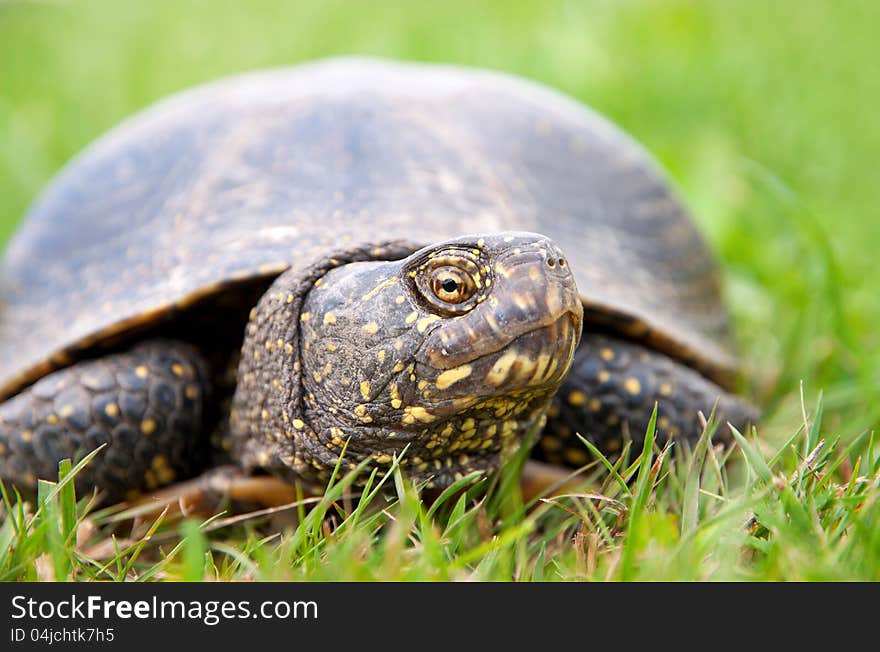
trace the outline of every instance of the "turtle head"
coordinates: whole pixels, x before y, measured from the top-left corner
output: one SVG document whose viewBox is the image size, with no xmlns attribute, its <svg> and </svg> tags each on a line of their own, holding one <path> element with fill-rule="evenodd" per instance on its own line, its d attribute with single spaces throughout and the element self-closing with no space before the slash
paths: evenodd
<svg viewBox="0 0 880 652">
<path fill-rule="evenodd" d="M 468 236 L 425 247 L 402 259 L 353 262 L 326 271 L 307 291 L 296 319 L 298 363 L 288 371 L 298 377 L 277 379 L 282 383 L 301 382 L 301 407 L 288 410 L 281 436 L 295 440 L 284 461 L 300 476 L 328 474 L 343 454 L 343 469 L 352 468 L 369 456 L 378 466 L 390 465 L 399 456 L 404 473 L 431 486 L 444 486 L 471 470 L 493 470 L 520 445 L 530 428 L 541 425 L 545 409 L 566 375 L 581 333 L 582 309 L 574 278 L 559 247 L 543 236 L 527 232 Z"/>
</svg>

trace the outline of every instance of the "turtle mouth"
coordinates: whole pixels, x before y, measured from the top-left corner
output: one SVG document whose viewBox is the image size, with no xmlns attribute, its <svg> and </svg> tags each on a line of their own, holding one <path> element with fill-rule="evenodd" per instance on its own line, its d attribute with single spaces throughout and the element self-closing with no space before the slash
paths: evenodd
<svg viewBox="0 0 880 652">
<path fill-rule="evenodd" d="M 483 379 L 493 395 L 524 389 L 558 385 L 566 375 L 574 355 L 581 334 L 581 316 L 569 310 L 548 324 L 540 325 L 513 338 L 509 343 L 483 355 L 472 363 L 484 369 Z"/>
<path fill-rule="evenodd" d="M 505 345 L 462 366 L 440 372 L 433 383 L 426 386 L 422 408 L 404 415 L 404 424 L 412 428 L 413 462 L 409 469 L 430 487 L 441 488 L 473 471 L 493 472 L 520 447 L 530 429 L 543 427 L 545 409 L 567 374 L 580 338 L 581 317 L 573 311 L 564 313 L 554 320 L 518 335 Z M 430 417 L 430 423 L 422 423 L 419 417 Z"/>
<path fill-rule="evenodd" d="M 428 384 L 421 398 L 435 418 L 457 417 L 469 410 L 491 402 L 494 410 L 509 404 L 513 406 L 540 397 L 548 399 L 558 388 L 568 371 L 580 338 L 581 326 L 581 315 L 574 311 L 566 312 L 546 324 L 540 324 L 464 364 L 450 369 L 422 368 L 419 372 L 423 378 L 433 374 L 433 382 Z"/>
</svg>

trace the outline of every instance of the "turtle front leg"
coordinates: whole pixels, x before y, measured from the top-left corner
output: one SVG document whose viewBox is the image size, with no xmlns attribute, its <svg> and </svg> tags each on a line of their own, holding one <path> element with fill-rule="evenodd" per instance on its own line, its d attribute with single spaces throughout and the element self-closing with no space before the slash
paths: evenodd
<svg viewBox="0 0 880 652">
<path fill-rule="evenodd" d="M 708 418 L 717 402 L 716 416 L 724 423 L 729 422 L 741 430 L 758 419 L 758 411 L 751 404 L 670 357 L 635 343 L 602 335 L 584 333 L 567 378 L 555 397 L 548 414 L 548 423 L 534 453 L 535 457 L 551 462 L 579 466 L 589 461 L 588 450 L 574 433 L 578 433 L 609 455 L 617 452 L 627 436 L 640 448 L 656 402 L 658 406 L 657 439 L 662 443 L 670 439 L 683 439 L 695 444 L 703 429 L 699 413 Z M 715 438 L 729 438 L 729 429 L 722 424 Z"/>
<path fill-rule="evenodd" d="M 141 491 L 155 488 L 199 472 L 207 456 L 204 418 L 210 386 L 208 368 L 200 353 L 189 344 L 167 340 L 149 340 L 126 351 L 79 363 L 51 374 L 0 405 L 0 478 L 26 491 L 32 491 L 38 479 L 57 480 L 58 462 L 67 457 L 75 463 L 102 444 L 107 446 L 77 474 L 75 481 L 78 493 L 90 493 L 96 488 L 101 491 L 103 501 L 116 500 Z"/>
</svg>

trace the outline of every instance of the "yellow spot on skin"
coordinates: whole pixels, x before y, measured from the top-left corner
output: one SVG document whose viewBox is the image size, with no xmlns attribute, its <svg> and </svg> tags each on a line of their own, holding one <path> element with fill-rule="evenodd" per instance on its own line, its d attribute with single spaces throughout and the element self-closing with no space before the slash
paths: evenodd
<svg viewBox="0 0 880 652">
<path fill-rule="evenodd" d="M 602 383 L 606 382 L 609 380 L 610 376 L 609 372 L 606 370 L 600 370 L 597 374 L 597 380 Z"/>
<path fill-rule="evenodd" d="M 294 350 L 294 348 L 292 344 L 287 342 L 284 346 L 285 352 L 288 354 L 292 354 Z"/>
<path fill-rule="evenodd" d="M 363 326 L 362 327 L 363 332 L 370 335 L 375 334 L 379 329 L 378 325 L 375 321 L 371 321 Z"/>
<path fill-rule="evenodd" d="M 361 296 L 362 300 L 368 300 L 373 298 L 380 291 L 385 288 L 396 284 L 396 278 L 391 278 L 384 281 L 378 285 L 369 292 Z"/>
<path fill-rule="evenodd" d="M 440 319 L 440 317 L 436 315 L 431 315 L 417 321 L 417 329 L 419 333 L 424 333 L 424 332 L 430 324 Z"/>
<path fill-rule="evenodd" d="M 30 442 L 32 439 L 33 435 L 32 431 L 28 430 L 23 430 L 20 435 L 20 439 L 24 442 Z"/>
<path fill-rule="evenodd" d="M 58 416 L 54 414 L 49 414 L 46 418 L 46 422 L 51 425 L 57 424 L 58 420 Z"/>
<path fill-rule="evenodd" d="M 670 396 L 672 393 L 672 386 L 668 383 L 664 383 L 659 386 L 659 393 L 663 396 Z"/>
<path fill-rule="evenodd" d="M 475 428 L 475 420 L 472 418 L 468 418 L 461 424 L 460 429 L 462 432 L 476 429 Z"/>
<path fill-rule="evenodd" d="M 418 313 L 415 311 L 413 311 L 406 317 L 405 322 L 407 324 L 411 324 L 416 321 L 418 317 Z"/>
<path fill-rule="evenodd" d="M 333 312 L 329 312 L 324 315 L 323 320 L 323 324 L 327 325 L 336 323 L 336 317 Z"/>
<path fill-rule="evenodd" d="M 384 350 L 380 350 L 377 354 L 377 358 L 380 363 L 383 363 L 385 359 L 386 355 L 386 351 Z"/>
<path fill-rule="evenodd" d="M 119 415 L 119 410 L 118 406 L 114 403 L 108 403 L 104 409 L 105 414 L 109 417 L 114 418 Z"/>
<path fill-rule="evenodd" d="M 593 412 L 597 412 L 601 410 L 602 405 L 600 400 L 594 398 L 589 401 L 589 409 Z"/>
<path fill-rule="evenodd" d="M 512 349 L 506 352 L 498 358 L 491 369 L 486 376 L 486 380 L 491 384 L 496 386 L 504 382 L 509 374 L 512 366 L 518 356 L 517 351 Z"/>
<path fill-rule="evenodd" d="M 420 380 L 417 386 L 419 390 L 423 390 L 426 386 L 427 388 L 428 382 L 425 380 Z"/>
<path fill-rule="evenodd" d="M 198 386 L 194 385 L 188 385 L 185 390 L 186 397 L 191 400 L 195 400 L 199 395 L 199 390 Z"/>
<path fill-rule="evenodd" d="M 330 352 L 334 352 L 338 350 L 335 344 L 331 342 L 327 342 L 329 343 L 326 343 L 326 350 Z"/>
<path fill-rule="evenodd" d="M 300 314 L 300 321 L 305 322 L 309 321 L 311 316 L 309 312 L 304 312 Z"/>
<path fill-rule="evenodd" d="M 657 422 L 658 427 L 664 430 L 668 430 L 671 425 L 669 418 L 664 416 L 659 418 Z"/>
<path fill-rule="evenodd" d="M 614 351 L 610 348 L 605 347 L 600 350 L 600 356 L 603 360 L 608 361 L 612 361 L 615 357 Z"/>
<path fill-rule="evenodd" d="M 535 370 L 529 383 L 539 384 L 541 380 L 548 368 L 550 361 L 550 356 L 546 353 L 542 353 L 537 358 Z"/>
<path fill-rule="evenodd" d="M 405 296 L 403 295 L 398 295 L 395 299 L 395 303 L 398 304 L 402 304 L 405 300 Z"/>
<path fill-rule="evenodd" d="M 354 414 L 358 417 L 361 422 L 368 423 L 372 421 L 372 417 L 366 414 L 366 405 L 362 404 L 358 404 L 354 409 Z"/>
<path fill-rule="evenodd" d="M 313 376 L 314 380 L 316 383 L 320 383 L 322 379 L 321 375 L 317 372 L 313 372 Z"/>
<path fill-rule="evenodd" d="M 370 396 L 371 384 L 367 381 L 360 381 L 360 391 L 362 396 L 364 400 L 368 400 Z"/>
<path fill-rule="evenodd" d="M 577 406 L 581 406 L 585 405 L 587 401 L 587 397 L 583 392 L 575 390 L 569 393 L 567 397 L 567 401 L 570 405 Z"/>
<path fill-rule="evenodd" d="M 185 371 L 183 366 L 178 363 L 174 363 L 171 367 L 172 373 L 176 376 L 180 377 L 183 376 Z"/>
<path fill-rule="evenodd" d="M 288 294 L 286 300 L 287 304 L 288 304 L 292 303 L 294 299 L 294 295 L 292 294 Z M 315 285 L 319 284 L 317 283 L 317 281 Z"/>
<path fill-rule="evenodd" d="M 559 451 L 562 447 L 562 443 L 557 437 L 550 435 L 543 435 L 540 440 L 540 444 L 543 449 L 549 451 Z"/>
<path fill-rule="evenodd" d="M 149 435 L 153 433 L 156 429 L 157 425 L 156 421 L 150 418 L 142 420 L 140 427 L 141 431 L 144 435 Z"/>
<path fill-rule="evenodd" d="M 391 383 L 390 388 L 391 404 L 394 409 L 399 409 L 402 404 L 399 389 L 396 383 Z"/>
<path fill-rule="evenodd" d="M 548 311 L 552 315 L 556 315 L 560 313 L 563 304 L 561 292 L 556 286 L 551 286 L 547 291 L 545 297 Z"/>
<path fill-rule="evenodd" d="M 438 376 L 436 380 L 436 385 L 438 389 L 442 390 L 451 386 L 455 383 L 471 375 L 473 369 L 469 363 L 455 368 L 445 371 Z"/>
<path fill-rule="evenodd" d="M 148 367 L 142 365 L 135 368 L 135 372 L 136 376 L 143 379 L 147 377 L 149 373 Z"/>
<path fill-rule="evenodd" d="M 296 418 L 291 421 L 294 428 L 298 430 L 302 430 L 304 428 L 305 424 L 301 419 Z"/>
<path fill-rule="evenodd" d="M 267 410 L 262 410 L 261 413 L 261 419 L 264 420 L 268 420 L 269 416 L 269 414 Z"/>
<path fill-rule="evenodd" d="M 423 423 L 430 423 L 436 419 L 435 415 L 428 412 L 424 407 L 418 406 L 406 406 L 404 409 L 404 415 L 402 419 L 403 423 L 408 424 L 412 424 L 417 421 Z"/>
<path fill-rule="evenodd" d="M 72 415 L 74 411 L 72 406 L 67 405 L 62 407 L 58 414 L 62 418 L 66 418 Z"/>
<path fill-rule="evenodd" d="M 394 372 L 398 372 L 403 371 L 405 365 L 401 362 L 397 362 L 399 363 L 396 363 L 393 369 Z"/>
<path fill-rule="evenodd" d="M 392 462 L 392 456 L 388 454 L 384 453 L 375 453 L 371 456 L 377 463 L 382 464 L 388 464 Z"/>
<path fill-rule="evenodd" d="M 530 376 L 537 365 L 537 360 L 533 359 L 527 354 L 520 354 L 517 358 L 517 362 L 519 365 L 516 376 L 517 379 L 523 380 L 530 377 Z"/>
<path fill-rule="evenodd" d="M 634 377 L 631 377 L 626 379 L 624 386 L 625 389 L 630 395 L 635 396 L 639 395 L 641 391 L 641 385 L 638 379 Z"/>
</svg>

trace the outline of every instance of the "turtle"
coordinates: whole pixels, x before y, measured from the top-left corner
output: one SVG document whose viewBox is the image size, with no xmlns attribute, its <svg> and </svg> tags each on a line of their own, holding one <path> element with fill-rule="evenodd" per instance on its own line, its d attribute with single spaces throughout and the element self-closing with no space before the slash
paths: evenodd
<svg viewBox="0 0 880 652">
<path fill-rule="evenodd" d="M 475 471 L 491 473 L 525 445 L 539 461 L 578 467 L 590 458 L 582 436 L 611 456 L 629 436 L 638 442 L 656 406 L 658 437 L 692 442 L 702 431 L 699 415 L 713 410 L 738 428 L 756 419 L 756 410 L 734 387 L 740 374 L 716 260 L 661 168 L 633 138 L 578 101 L 526 79 L 482 69 L 362 58 L 334 58 L 278 69 L 243 73 L 174 94 L 117 126 L 68 163 L 37 199 L 8 245 L 0 273 L 0 479 L 28 491 L 41 478 L 57 478 L 58 461 L 99 451 L 76 477 L 77 487 L 113 501 L 157 489 L 228 462 L 250 477 L 263 475 L 320 489 L 334 473 L 373 468 L 384 474 L 394 465 L 420 486 L 442 488 Z"/>
</svg>

